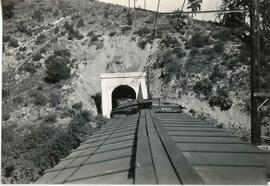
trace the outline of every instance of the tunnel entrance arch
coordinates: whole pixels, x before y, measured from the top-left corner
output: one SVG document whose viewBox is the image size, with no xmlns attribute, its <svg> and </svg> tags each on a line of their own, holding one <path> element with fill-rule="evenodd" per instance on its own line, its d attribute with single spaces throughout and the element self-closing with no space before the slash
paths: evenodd
<svg viewBox="0 0 270 186">
<path fill-rule="evenodd" d="M 118 104 L 121 99 L 136 99 L 136 93 L 134 89 L 127 85 L 121 85 L 117 87 L 113 90 L 112 95 L 112 109 L 117 108 L 115 107 L 119 106 Z"/>
<path fill-rule="evenodd" d="M 133 99 L 138 97 L 139 89 L 140 85 L 141 87 L 142 95 L 143 99 L 147 99 L 148 97 L 147 93 L 146 80 L 146 73 L 138 72 L 133 72 L 129 73 L 112 73 L 102 74 L 100 75 L 101 83 L 101 89 L 102 113 L 104 117 L 110 118 L 110 114 L 113 108 L 115 108 L 115 104 L 113 100 L 124 98 L 128 98 L 130 97 Z M 134 94 L 135 91 L 135 96 Z"/>
</svg>

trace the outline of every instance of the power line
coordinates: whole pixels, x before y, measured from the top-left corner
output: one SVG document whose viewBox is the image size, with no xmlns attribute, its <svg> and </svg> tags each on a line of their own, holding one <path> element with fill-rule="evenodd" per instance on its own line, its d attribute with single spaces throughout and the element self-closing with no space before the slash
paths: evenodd
<svg viewBox="0 0 270 186">
<path fill-rule="evenodd" d="M 181 14 L 190 14 L 194 13 L 198 14 L 211 13 L 234 13 L 241 12 L 239 13 L 244 12 L 249 12 L 249 10 L 247 9 L 236 9 L 232 10 L 203 10 L 194 12 L 192 11 L 182 11 L 178 13 Z M 159 14 L 164 15 L 169 15 L 176 14 L 174 10 L 173 12 L 159 12 Z M 145 9 L 139 8 L 135 8 L 142 11 L 145 11 L 154 13 L 156 11 Z"/>
<path fill-rule="evenodd" d="M 150 49 L 146 63 L 144 66 L 145 69 L 146 65 L 149 63 L 151 54 L 152 53 L 152 49 L 154 44 L 154 41 L 156 33 L 156 28 L 158 17 L 159 8 L 160 4 L 160 0 L 158 2 L 156 14 L 155 19 L 153 31 L 153 41 L 152 41 Z M 145 70 L 142 70 L 142 72 L 139 77 L 134 80 L 131 82 L 132 84 L 136 82 L 137 80 L 141 78 L 145 71 Z"/>
<path fill-rule="evenodd" d="M 150 66 L 152 49 L 153 47 L 153 43 L 152 43 L 150 48 L 150 52 L 149 53 L 148 58 L 145 65 L 144 64 L 144 69 L 142 71 L 141 75 L 139 77 L 132 81 L 132 83 L 136 82 L 139 78 L 141 78 L 144 73 L 148 68 Z M 154 26 L 154 30 L 155 32 L 155 29 L 156 25 L 159 12 L 159 10 L 160 0 L 159 0 L 157 9 L 156 13 L 156 17 Z M 186 0 L 184 0 L 182 5 L 181 8 L 180 13 L 184 11 L 183 10 Z M 174 34 L 176 30 L 176 26 L 174 26 L 174 29 L 168 39 Z M 176 24 L 177 25 L 178 21 L 179 23 L 180 17 L 181 13 L 180 15 L 179 13 L 178 18 Z M 154 37 L 155 37 L 155 33 L 154 32 Z M 154 39 L 153 37 L 153 41 L 154 43 Z M 153 12 L 152 10 L 151 12 Z"/>
</svg>

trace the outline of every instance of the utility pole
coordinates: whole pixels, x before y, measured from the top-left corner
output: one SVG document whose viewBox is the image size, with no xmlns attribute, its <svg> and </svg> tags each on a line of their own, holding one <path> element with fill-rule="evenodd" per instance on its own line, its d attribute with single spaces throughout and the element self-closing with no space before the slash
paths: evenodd
<svg viewBox="0 0 270 186">
<path fill-rule="evenodd" d="M 130 10 L 130 0 L 128 0 L 128 7 Z"/>
<path fill-rule="evenodd" d="M 134 21 L 133 22 L 135 27 L 136 25 L 135 23 L 136 19 L 136 11 L 135 13 L 136 3 L 135 5 L 136 1 L 135 3 L 136 0 L 134 0 Z"/>
<path fill-rule="evenodd" d="M 250 77 L 251 101 L 251 143 L 254 145 L 260 145 L 261 143 L 261 126 L 259 113 L 258 108 L 258 97 L 254 95 L 260 92 L 260 72 L 259 74 L 260 69 L 259 40 L 259 27 L 260 27 L 259 23 L 258 2 L 258 0 L 251 0 L 250 3 L 250 23 L 251 45 L 250 68 L 251 66 Z"/>
<path fill-rule="evenodd" d="M 144 9 L 146 9 L 146 0 L 144 0 Z"/>
</svg>

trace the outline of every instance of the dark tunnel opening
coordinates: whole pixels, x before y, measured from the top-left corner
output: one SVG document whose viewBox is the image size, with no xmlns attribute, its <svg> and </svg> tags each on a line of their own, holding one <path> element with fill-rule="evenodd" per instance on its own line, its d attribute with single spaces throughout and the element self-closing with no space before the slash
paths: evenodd
<svg viewBox="0 0 270 186">
<path fill-rule="evenodd" d="M 122 86 L 119 86 L 113 90 L 112 95 L 112 109 L 114 109 L 119 106 L 119 101 L 125 99 L 136 99 L 136 93 L 134 89 L 129 86 L 125 85 L 120 85 Z"/>
</svg>

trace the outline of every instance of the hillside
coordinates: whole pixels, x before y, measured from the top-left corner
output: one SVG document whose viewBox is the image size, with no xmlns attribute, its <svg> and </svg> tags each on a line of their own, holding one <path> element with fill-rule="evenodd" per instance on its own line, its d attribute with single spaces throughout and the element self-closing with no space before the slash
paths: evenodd
<svg viewBox="0 0 270 186">
<path fill-rule="evenodd" d="M 248 48 L 241 39 L 241 29 L 232 29 L 219 26 L 217 24 L 193 20 L 188 17 L 179 25 L 175 34 L 170 34 L 178 17 L 161 15 L 158 19 L 156 36 L 154 41 L 152 35 L 154 24 L 154 14 L 137 10 L 135 21 L 127 8 L 91 0 L 70 1 L 54 0 L 27 0 L 14 3 L 14 16 L 3 20 L 3 69 L 2 154 L 2 183 L 31 183 L 56 163 L 60 158 L 65 156 L 98 127 L 103 124 L 106 119 L 99 116 L 94 98 L 100 96 L 100 85 L 99 74 L 107 72 L 123 72 L 142 71 L 147 61 L 152 43 L 150 63 L 150 90 L 152 97 L 160 97 L 167 101 L 177 102 L 187 108 L 186 112 L 208 120 L 220 127 L 230 127 L 244 139 L 249 140 L 249 69 Z M 269 104 L 263 107 L 264 136 L 269 136 L 269 108 Z"/>
</svg>

